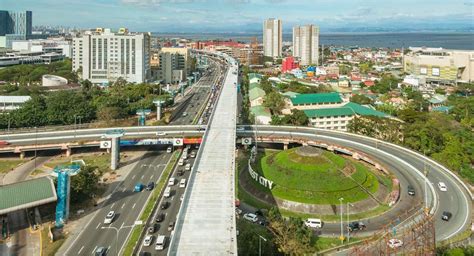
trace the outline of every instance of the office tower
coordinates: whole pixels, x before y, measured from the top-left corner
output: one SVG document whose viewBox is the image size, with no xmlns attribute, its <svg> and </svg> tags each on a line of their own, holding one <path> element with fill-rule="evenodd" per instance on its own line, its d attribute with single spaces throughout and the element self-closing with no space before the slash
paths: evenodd
<svg viewBox="0 0 474 256">
<path fill-rule="evenodd" d="M 263 27 L 263 38 L 264 56 L 271 57 L 278 57 L 282 55 L 282 24 L 281 20 L 272 18 L 265 21 Z"/>
<path fill-rule="evenodd" d="M 12 41 L 17 40 L 26 40 L 31 38 L 32 32 L 32 11 L 16 12 L 11 12 L 3 10 L 0 10 L 0 38 L 0 47 L 4 47 L 11 48 Z"/>
<path fill-rule="evenodd" d="M 116 81 L 118 78 L 122 78 L 129 82 L 138 83 L 146 82 L 150 77 L 151 73 L 150 66 L 150 36 L 146 33 L 128 33 L 126 29 L 121 29 L 119 33 L 114 33 L 107 29 L 98 29 L 94 32 L 85 34 L 80 37 L 73 39 L 73 70 L 77 71 L 82 67 L 82 79 L 91 81 L 96 84 L 112 82 Z"/>
<path fill-rule="evenodd" d="M 166 83 L 167 84 L 172 83 L 176 83 L 180 82 L 184 80 L 186 76 L 186 62 L 185 55 L 174 52 L 167 51 L 165 52 L 161 51 L 159 55 L 159 60 L 160 64 L 159 69 L 159 74 L 158 76 L 162 83 Z"/>
<path fill-rule="evenodd" d="M 313 65 L 311 64 L 319 65 L 319 27 L 314 25 L 306 25 L 304 26 L 298 26 L 293 28 L 293 56 L 294 56 L 300 59 L 300 64 L 303 65 Z"/>
</svg>

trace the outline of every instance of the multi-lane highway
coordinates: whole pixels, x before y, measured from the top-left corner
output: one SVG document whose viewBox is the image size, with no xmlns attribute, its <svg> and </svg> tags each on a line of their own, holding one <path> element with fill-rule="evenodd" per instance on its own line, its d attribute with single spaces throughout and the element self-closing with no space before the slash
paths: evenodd
<svg viewBox="0 0 474 256">
<path fill-rule="evenodd" d="M 116 186 L 114 191 L 106 201 L 99 205 L 99 209 L 94 212 L 89 221 L 64 252 L 65 255 L 93 255 L 98 247 L 105 247 L 110 255 L 119 255 L 130 233 L 135 222 L 139 217 L 147 201 L 151 195 L 152 191 L 144 190 L 140 192 L 135 192 L 134 188 L 136 184 L 141 183 L 146 186 L 149 182 L 157 182 L 170 159 L 171 154 L 166 153 L 166 151 L 153 151 L 146 154 L 136 163 L 134 167 L 120 183 Z M 111 224 L 104 224 L 105 217 L 109 211 L 115 211 L 116 215 Z"/>
<path fill-rule="evenodd" d="M 120 255 L 123 251 L 123 247 L 126 243 L 135 222 L 139 217 L 152 191 L 133 192 L 134 188 L 137 183 L 147 184 L 151 182 L 157 183 L 165 167 L 170 159 L 170 154 L 163 153 L 163 151 L 155 151 L 146 154 L 136 165 L 133 169 L 116 188 L 112 194 L 94 214 L 81 232 L 64 250 L 65 255 L 87 255 L 93 253 L 99 247 L 105 247 L 110 255 Z M 172 126 L 150 129 L 146 127 L 124 129 L 126 137 L 135 137 L 152 136 L 158 134 L 163 137 L 170 137 L 183 136 L 182 127 L 175 125 L 189 124 L 198 119 L 201 113 L 198 106 L 205 104 L 207 96 L 211 91 L 212 83 L 218 83 L 220 76 L 220 67 L 212 62 L 211 67 L 213 72 L 208 72 L 194 85 L 191 100 L 186 102 L 182 112 L 171 122 Z M 77 140 L 96 138 L 100 140 L 101 136 L 97 133 L 105 133 L 104 129 L 90 133 L 79 131 L 68 131 L 62 134 L 57 132 L 49 133 L 45 136 L 34 133 L 35 144 L 44 139 L 51 144 L 49 136 L 53 134 L 57 135 L 55 142 L 68 140 L 72 137 Z M 181 188 L 174 190 L 173 196 L 167 200 L 172 203 L 167 210 L 165 220 L 158 224 L 160 234 L 167 234 L 169 239 L 170 234 L 167 230 L 170 221 L 174 219 L 179 209 Z M 10 143 L 16 145 L 20 143 L 27 143 L 33 139 L 33 134 L 25 137 L 10 138 Z M 104 224 L 104 219 L 109 211 L 115 211 L 117 215 L 111 224 Z M 201 126 L 193 126 L 189 132 L 198 135 L 202 134 Z M 189 171 L 184 173 L 183 178 L 189 176 Z M 177 172 L 178 167 L 173 172 L 174 176 Z M 159 203 L 161 204 L 163 199 L 161 197 Z M 179 166 L 182 170 L 185 166 Z M 178 188 L 178 183 L 174 187 Z M 184 116 L 183 112 L 187 112 Z M 192 164 L 192 160 L 188 161 Z"/>
<path fill-rule="evenodd" d="M 152 236 L 152 244 L 149 246 L 143 246 L 143 238 L 139 243 L 138 252 L 148 253 L 151 255 L 166 255 L 167 253 L 168 246 L 165 245 L 165 250 L 161 251 L 155 250 L 155 244 L 156 240 L 159 235 L 164 235 L 167 240 L 166 244 L 169 244 L 170 237 L 176 223 L 176 216 L 179 210 L 185 187 L 180 187 L 180 183 L 181 179 L 185 179 L 186 185 L 189 182 L 190 170 L 185 170 L 185 167 L 188 163 L 192 168 L 195 158 L 191 157 L 191 154 L 196 155 L 198 149 L 193 146 L 189 148 L 189 149 L 183 165 L 176 165 L 170 177 L 175 179 L 174 185 L 167 184 L 171 189 L 171 195 L 169 198 L 161 197 L 158 201 L 158 206 L 150 219 L 150 223 L 144 227 L 146 230 L 146 234 Z M 159 222 L 156 221 L 159 214 L 164 214 L 164 220 Z M 156 227 L 155 232 L 148 232 L 148 228 L 153 225 Z M 169 203 L 169 205 L 166 209 L 162 209 L 162 205 Z M 173 226 L 169 226 L 171 222 Z"/>
</svg>

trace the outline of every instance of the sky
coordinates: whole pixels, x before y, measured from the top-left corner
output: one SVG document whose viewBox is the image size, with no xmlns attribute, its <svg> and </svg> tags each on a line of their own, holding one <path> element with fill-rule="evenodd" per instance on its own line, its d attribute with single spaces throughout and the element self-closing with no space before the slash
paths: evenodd
<svg viewBox="0 0 474 256">
<path fill-rule="evenodd" d="M 474 0 L 0 0 L 0 10 L 24 11 L 29 10 L 33 12 L 33 25 L 45 25 L 84 28 L 106 27 L 113 28 L 126 27 L 133 31 L 168 32 L 261 32 L 263 20 L 267 18 L 278 18 L 282 20 L 284 32 L 290 32 L 294 25 L 313 24 L 319 25 L 322 32 L 360 32 L 395 31 L 399 32 L 422 31 L 474 31 Z"/>
</svg>

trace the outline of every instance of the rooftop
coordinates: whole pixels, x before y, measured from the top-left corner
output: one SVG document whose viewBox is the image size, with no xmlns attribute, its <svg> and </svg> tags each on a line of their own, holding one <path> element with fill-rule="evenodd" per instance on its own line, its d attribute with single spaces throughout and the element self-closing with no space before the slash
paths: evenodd
<svg viewBox="0 0 474 256">
<path fill-rule="evenodd" d="M 0 186 L 0 215 L 19 210 L 29 208 L 48 203 L 56 201 L 57 197 L 52 179 L 48 177 L 41 177 L 43 178 L 34 179 L 11 184 Z"/>
<path fill-rule="evenodd" d="M 342 103 L 342 100 L 339 94 L 340 93 L 318 93 L 314 94 L 301 94 L 296 96 L 292 98 L 291 99 L 293 105 L 313 104 L 328 103 Z"/>
<path fill-rule="evenodd" d="M 337 108 L 326 108 L 320 109 L 304 110 L 304 112 L 309 118 L 318 117 L 322 117 L 341 116 L 350 116 L 354 115 L 354 111 L 352 109 L 344 107 L 341 107 Z"/>
<path fill-rule="evenodd" d="M 367 116 L 388 117 L 388 115 L 382 112 L 375 110 L 374 109 L 357 104 L 357 103 L 350 102 L 341 107 L 329 108 L 314 109 L 308 110 L 304 110 L 305 114 L 310 118 L 315 117 L 320 117 L 341 116 L 353 116 L 351 115 Z"/>
<path fill-rule="evenodd" d="M 271 117 L 271 115 L 270 111 L 266 108 L 262 106 L 255 106 L 250 108 L 250 112 L 255 116 L 262 116 Z"/>
<path fill-rule="evenodd" d="M 261 97 L 265 96 L 266 94 L 264 90 L 258 87 L 256 87 L 249 90 L 249 97 L 250 101 L 252 101 Z"/>
<path fill-rule="evenodd" d="M 356 103 L 350 102 L 346 104 L 343 106 L 352 109 L 357 115 L 368 116 L 389 117 L 388 116 L 388 114 L 375 110 L 371 108 L 360 105 Z"/>
</svg>

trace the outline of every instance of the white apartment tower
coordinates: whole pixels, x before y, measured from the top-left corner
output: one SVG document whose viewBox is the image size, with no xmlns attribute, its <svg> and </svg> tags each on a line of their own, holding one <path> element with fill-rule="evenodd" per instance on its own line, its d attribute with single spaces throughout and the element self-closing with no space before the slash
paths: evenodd
<svg viewBox="0 0 474 256">
<path fill-rule="evenodd" d="M 277 57 L 282 56 L 282 24 L 281 20 L 272 18 L 264 21 L 263 30 L 263 38 L 264 56 L 271 57 Z"/>
<path fill-rule="evenodd" d="M 299 58 L 301 65 L 310 65 L 312 64 L 319 65 L 319 27 L 314 25 L 306 25 L 304 26 L 298 26 L 293 28 L 293 56 Z"/>
<path fill-rule="evenodd" d="M 150 38 L 149 34 L 143 33 L 129 33 L 127 29 L 122 29 L 117 33 L 113 33 L 108 29 L 98 29 L 94 32 L 85 34 L 80 37 L 73 39 L 73 70 L 77 71 L 82 67 L 82 71 L 80 74 L 84 80 L 89 80 L 95 84 L 102 84 L 122 78 L 129 82 L 136 83 L 142 83 L 147 81 L 150 77 Z"/>
</svg>

